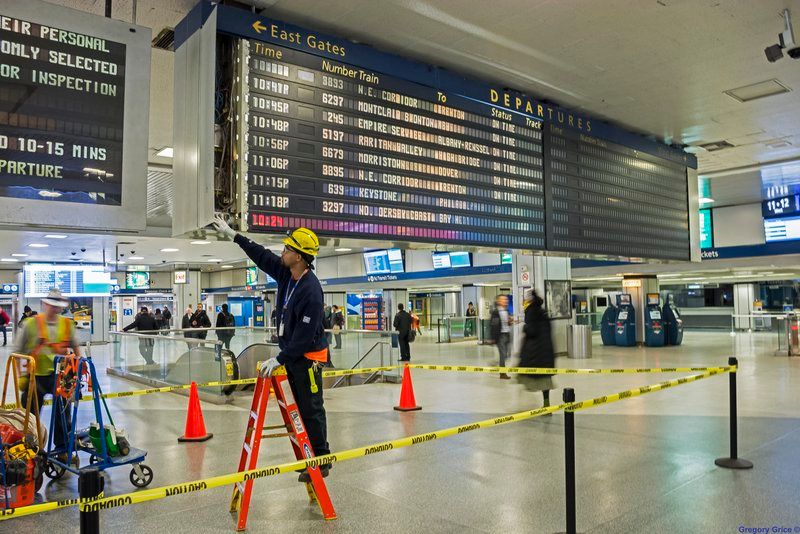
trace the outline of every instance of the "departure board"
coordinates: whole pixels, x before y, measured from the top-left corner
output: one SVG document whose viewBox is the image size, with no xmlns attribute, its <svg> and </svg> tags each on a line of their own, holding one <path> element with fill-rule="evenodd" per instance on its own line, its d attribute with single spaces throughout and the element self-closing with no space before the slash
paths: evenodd
<svg viewBox="0 0 800 534">
<path fill-rule="evenodd" d="M 246 164 L 247 225 L 250 232 L 274 232 L 300 226 L 310 227 L 321 235 L 543 250 L 545 243 L 545 219 L 541 121 L 509 113 L 487 103 L 437 91 L 433 88 L 301 51 L 253 40 L 242 42 L 247 78 L 240 96 L 247 123 L 241 153 Z"/>
<path fill-rule="evenodd" d="M 690 260 L 690 246 L 686 166 L 595 137 L 549 124 L 544 134 L 547 229 L 547 250 L 597 255 L 682 260 Z"/>
<path fill-rule="evenodd" d="M 63 201 L 118 206 L 122 204 L 122 179 L 126 44 L 7 16 L 0 13 L 0 197 Z"/>
</svg>

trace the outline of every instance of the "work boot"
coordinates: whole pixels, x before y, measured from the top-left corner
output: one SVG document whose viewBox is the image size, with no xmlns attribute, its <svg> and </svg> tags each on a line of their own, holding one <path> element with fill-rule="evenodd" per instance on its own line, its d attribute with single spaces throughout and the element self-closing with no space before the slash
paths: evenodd
<svg viewBox="0 0 800 534">
<path fill-rule="evenodd" d="M 500 375 L 500 379 L 509 379 L 511 378 L 508 374 L 504 373 L 501 373 Z"/>
<path fill-rule="evenodd" d="M 310 483 L 311 479 L 310 475 L 307 470 L 303 470 L 303 472 L 298 476 L 298 481 L 302 483 Z M 327 477 L 329 473 L 330 468 L 330 464 L 322 464 L 319 468 L 323 478 Z"/>
</svg>

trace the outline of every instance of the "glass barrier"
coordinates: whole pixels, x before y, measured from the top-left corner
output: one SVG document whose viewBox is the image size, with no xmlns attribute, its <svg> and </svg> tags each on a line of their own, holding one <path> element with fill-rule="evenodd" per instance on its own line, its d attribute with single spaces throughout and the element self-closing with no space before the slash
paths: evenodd
<svg viewBox="0 0 800 534">
<path fill-rule="evenodd" d="M 258 363 L 276 355 L 279 350 L 275 339 L 276 329 L 272 327 L 234 327 L 226 328 L 164 330 L 156 332 L 111 332 L 113 347 L 109 372 L 150 385 L 171 385 L 230 380 L 234 378 L 252 378 L 256 376 Z M 399 357 L 399 349 L 393 341 L 392 332 L 357 330 L 330 330 L 325 332 L 329 343 L 332 367 L 336 369 L 369 368 L 396 364 Z M 220 387 L 204 389 L 208 394 L 221 395 Z M 238 372 L 235 377 L 230 362 L 236 358 Z"/>
<path fill-rule="evenodd" d="M 172 335 L 162 335 L 157 332 L 110 332 L 113 347 L 108 373 L 124 377 L 146 384 L 159 386 L 185 384 L 192 381 L 201 382 L 227 380 L 229 370 L 222 352 L 223 343 L 216 339 L 206 339 L 179 337 Z M 205 388 L 207 393 L 214 395 L 221 395 L 220 388 Z"/>
<path fill-rule="evenodd" d="M 479 318 L 475 317 L 445 317 L 437 323 L 437 338 L 439 343 L 446 343 L 471 340 L 476 340 L 479 338 L 478 325 Z"/>
<path fill-rule="evenodd" d="M 790 316 L 783 314 L 755 313 L 753 314 L 735 314 L 731 316 L 731 329 L 730 333 L 735 356 L 742 357 L 756 352 L 763 353 L 772 353 L 778 356 L 786 356 L 790 354 L 792 339 L 796 339 L 797 332 L 792 336 Z"/>
</svg>

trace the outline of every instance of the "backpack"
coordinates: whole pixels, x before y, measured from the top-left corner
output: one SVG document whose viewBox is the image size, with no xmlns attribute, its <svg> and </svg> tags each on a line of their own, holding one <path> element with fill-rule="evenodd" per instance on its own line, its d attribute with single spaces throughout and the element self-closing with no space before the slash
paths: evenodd
<svg viewBox="0 0 800 534">
<path fill-rule="evenodd" d="M 410 330 L 407 336 L 407 339 L 409 343 L 413 343 L 416 339 L 417 331 L 413 329 L 411 330 Z"/>
<path fill-rule="evenodd" d="M 226 323 L 225 323 L 227 327 L 235 327 L 235 318 L 232 314 L 228 313 L 226 317 Z"/>
</svg>

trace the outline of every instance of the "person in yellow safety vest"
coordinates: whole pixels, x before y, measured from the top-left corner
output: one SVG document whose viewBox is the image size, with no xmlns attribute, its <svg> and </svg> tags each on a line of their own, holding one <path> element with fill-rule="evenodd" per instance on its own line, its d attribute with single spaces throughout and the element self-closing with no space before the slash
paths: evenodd
<svg viewBox="0 0 800 534">
<path fill-rule="evenodd" d="M 69 302 L 58 289 L 53 289 L 42 301 L 43 313 L 38 314 L 23 323 L 18 336 L 16 352 L 32 356 L 36 362 L 36 393 L 40 408 L 46 394 L 54 394 L 56 382 L 56 372 L 53 358 L 58 355 L 65 355 L 70 348 L 78 355 L 79 350 L 75 337 L 74 321 L 68 317 L 61 315 L 62 310 L 68 306 Z M 56 395 L 53 405 L 53 410 L 64 411 L 67 425 L 66 429 L 60 416 L 56 416 L 53 438 L 53 442 L 56 448 L 65 447 L 70 423 L 69 405 Z M 29 378 L 25 373 L 19 383 L 22 392 L 23 405 L 27 402 Z"/>
<path fill-rule="evenodd" d="M 276 304 L 279 308 L 277 316 L 277 332 L 280 351 L 278 355 L 262 363 L 259 373 L 269 378 L 277 367 L 284 365 L 301 416 L 306 428 L 315 456 L 330 454 L 330 448 L 327 439 L 327 425 L 322 392 L 322 368 L 328 359 L 328 343 L 323 327 L 323 293 L 320 282 L 313 273 L 313 262 L 319 251 L 319 242 L 315 233 L 307 228 L 298 228 L 287 233 L 287 237 L 283 240 L 284 248 L 280 256 L 235 232 L 220 216 L 216 214 L 214 224 L 218 231 L 234 240 L 257 266 L 277 281 L 278 286 Z M 319 468 L 323 477 L 328 475 L 330 464 L 324 464 Z M 310 475 L 304 471 L 299 478 L 299 482 L 310 482 Z"/>
</svg>

